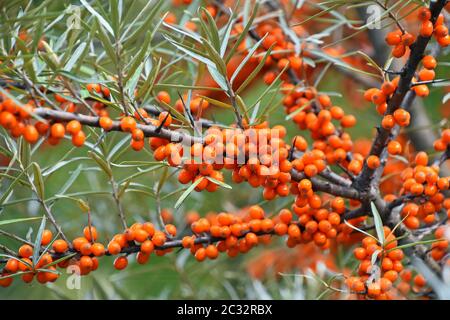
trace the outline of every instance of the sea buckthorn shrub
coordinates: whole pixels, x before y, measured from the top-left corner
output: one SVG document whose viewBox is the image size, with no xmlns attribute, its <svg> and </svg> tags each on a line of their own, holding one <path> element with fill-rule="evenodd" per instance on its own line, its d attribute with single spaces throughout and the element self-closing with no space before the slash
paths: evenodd
<svg viewBox="0 0 450 320">
<path fill-rule="evenodd" d="M 449 264 L 448 253 L 450 206 L 449 188 L 450 128 L 446 112 L 448 101 L 448 59 L 448 19 L 450 4 L 445 0 L 399 6 L 395 1 L 376 2 L 382 13 L 378 29 L 366 21 L 359 25 L 356 7 L 340 1 L 326 8 L 312 0 L 295 7 L 288 1 L 159 1 L 125 7 L 124 2 L 83 1 L 76 17 L 52 20 L 53 14 L 68 8 L 69 2 L 33 4 L 24 9 L 11 3 L 0 17 L 2 29 L 0 59 L 1 192 L 0 197 L 0 285 L 24 292 L 37 283 L 51 291 L 70 274 L 94 281 L 94 287 L 103 288 L 98 275 L 111 274 L 125 284 L 140 272 L 148 273 L 157 284 L 152 292 L 160 297 L 167 272 L 160 265 L 170 265 L 183 285 L 172 297 L 224 297 L 227 290 L 246 298 L 261 298 L 256 286 L 267 285 L 264 296 L 342 299 L 445 299 Z M 52 13 L 37 21 L 44 8 Z M 335 15 L 342 17 L 348 23 L 336 22 Z"/>
</svg>

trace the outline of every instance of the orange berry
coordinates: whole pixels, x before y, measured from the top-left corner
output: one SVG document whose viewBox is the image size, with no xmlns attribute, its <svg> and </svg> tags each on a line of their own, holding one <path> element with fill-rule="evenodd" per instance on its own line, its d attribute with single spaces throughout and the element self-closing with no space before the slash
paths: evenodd
<svg viewBox="0 0 450 320">
<path fill-rule="evenodd" d="M 129 116 L 125 116 L 127 117 L 122 118 L 120 124 L 122 131 L 127 132 L 131 132 L 135 129 L 136 129 L 137 124 L 135 119 Z"/>
<path fill-rule="evenodd" d="M 145 240 L 141 245 L 141 252 L 148 254 L 152 253 L 154 249 L 154 245 L 152 241 L 150 240 Z"/>
<path fill-rule="evenodd" d="M 32 256 L 33 254 L 33 249 L 30 245 L 26 244 L 25 244 L 21 246 L 18 251 L 19 256 L 23 258 L 28 258 Z"/>
<path fill-rule="evenodd" d="M 52 245 L 53 250 L 58 253 L 63 253 L 67 251 L 68 250 L 68 246 L 67 242 L 61 239 L 58 239 L 54 241 Z"/>
<path fill-rule="evenodd" d="M 354 251 L 354 255 L 356 259 L 360 260 L 364 260 L 366 257 L 367 256 L 366 249 L 362 248 L 355 248 Z"/>
<path fill-rule="evenodd" d="M 50 133 L 53 138 L 59 139 L 63 138 L 65 134 L 65 130 L 64 126 L 60 123 L 56 123 L 52 125 L 50 129 Z"/>
<path fill-rule="evenodd" d="M 216 259 L 218 256 L 218 250 L 216 246 L 212 244 L 211 244 L 206 247 L 205 252 L 206 256 L 210 259 Z M 197 254 L 196 257 L 197 259 Z"/>
<path fill-rule="evenodd" d="M 433 33 L 434 29 L 433 24 L 432 22 L 428 20 L 429 21 L 424 21 L 421 26 L 420 31 L 420 35 L 423 37 L 430 37 Z"/>
<path fill-rule="evenodd" d="M 90 229 L 87 225 L 83 230 L 83 234 L 85 238 L 89 241 L 96 241 L 97 237 L 97 231 L 95 227 L 93 226 L 90 227 Z"/>
<path fill-rule="evenodd" d="M 436 59 L 433 56 L 429 55 L 424 57 L 423 56 L 422 62 L 423 66 L 428 69 L 435 69 L 437 65 Z"/>
<path fill-rule="evenodd" d="M 44 246 L 48 245 L 51 241 L 53 236 L 51 231 L 46 229 L 46 230 L 43 231 L 41 240 L 41 244 Z"/>
<path fill-rule="evenodd" d="M 25 129 L 24 130 L 23 135 L 26 141 L 30 143 L 36 143 L 39 138 L 39 134 L 35 126 L 31 125 L 26 125 Z"/>
<path fill-rule="evenodd" d="M 400 143 L 397 141 L 393 140 L 388 143 L 387 149 L 389 153 L 389 154 L 394 155 L 398 155 L 402 153 L 402 147 Z"/>
<path fill-rule="evenodd" d="M 72 144 L 77 147 L 80 147 L 84 145 L 86 138 L 86 136 L 84 132 L 82 131 L 80 131 L 75 134 L 72 135 Z"/>
<path fill-rule="evenodd" d="M 108 131 L 112 129 L 113 125 L 113 121 L 108 117 L 103 116 L 99 118 L 99 123 L 100 127 L 106 131 Z"/>
<path fill-rule="evenodd" d="M 126 257 L 124 256 L 120 256 L 115 259 L 114 264 L 115 269 L 120 270 L 122 270 L 126 268 L 128 264 L 128 261 Z"/>
<path fill-rule="evenodd" d="M 170 104 L 171 100 L 170 95 L 165 91 L 160 91 L 159 93 L 158 91 L 157 97 L 158 101 L 163 102 L 167 104 Z"/>
<path fill-rule="evenodd" d="M 370 169 L 374 170 L 380 166 L 380 161 L 379 157 L 374 155 L 371 155 L 367 158 L 366 163 L 367 161 L 367 165 Z"/>
<path fill-rule="evenodd" d="M 158 117 L 160 123 L 163 123 L 164 120 L 164 127 L 169 127 L 172 123 L 172 117 L 169 113 L 165 111 L 166 112 L 161 112 Z"/>
<path fill-rule="evenodd" d="M 120 253 L 122 248 L 121 249 L 121 245 L 117 242 L 115 241 L 111 241 L 108 245 L 107 250 L 108 248 L 108 252 L 112 255 L 116 255 Z"/>
</svg>

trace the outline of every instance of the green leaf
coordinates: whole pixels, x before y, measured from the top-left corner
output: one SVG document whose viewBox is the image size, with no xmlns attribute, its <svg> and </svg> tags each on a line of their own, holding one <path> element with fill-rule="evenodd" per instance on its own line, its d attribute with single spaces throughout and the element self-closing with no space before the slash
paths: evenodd
<svg viewBox="0 0 450 320">
<path fill-rule="evenodd" d="M 193 183 L 187 188 L 176 202 L 174 208 L 177 209 L 178 209 L 185 200 L 189 195 L 202 180 L 203 182 L 204 177 L 201 177 L 201 178 L 197 180 Z"/>
<path fill-rule="evenodd" d="M 98 31 L 98 37 L 101 42 L 106 53 L 113 63 L 117 64 L 117 58 L 115 50 L 112 44 L 110 39 L 105 32 L 102 26 L 100 25 L 99 24 Z"/>
<path fill-rule="evenodd" d="M 73 67 L 77 62 L 80 58 L 83 52 L 85 52 L 85 48 L 86 48 L 87 44 L 86 42 L 82 42 L 72 54 L 71 57 L 66 64 L 63 69 L 66 71 L 70 72 Z"/>
<path fill-rule="evenodd" d="M 35 162 L 32 163 L 34 178 L 34 185 L 35 185 L 38 196 L 41 199 L 45 199 L 45 190 L 44 183 L 40 166 Z"/>
<path fill-rule="evenodd" d="M 27 218 L 21 218 L 11 219 L 0 221 L 0 225 L 4 225 L 16 223 L 20 222 L 31 221 L 39 219 L 42 219 L 39 217 L 31 217 Z"/>
<path fill-rule="evenodd" d="M 19 182 L 21 178 L 24 173 L 24 171 L 22 171 L 10 184 L 6 190 L 5 190 L 1 196 L 0 201 L 0 205 L 3 205 L 5 201 L 9 198 L 10 195 L 13 191 L 14 186 Z"/>
<path fill-rule="evenodd" d="M 108 22 L 91 6 L 88 4 L 86 0 L 80 0 L 80 1 L 86 8 L 90 13 L 96 17 L 104 28 L 113 36 L 114 36 L 114 32 L 112 28 Z"/>
<path fill-rule="evenodd" d="M 236 69 L 231 77 L 230 82 L 232 85 L 234 80 L 238 75 L 239 73 L 248 61 L 253 55 L 256 50 L 264 40 L 265 39 L 267 35 L 266 35 L 263 37 L 255 44 L 253 46 L 248 52 L 246 56 L 239 65 Z"/>
<path fill-rule="evenodd" d="M 201 7 L 199 11 L 200 12 L 201 11 L 206 17 L 208 24 L 208 28 L 204 31 L 207 31 L 210 37 L 209 39 L 217 52 L 221 51 L 221 45 L 219 37 L 219 32 L 216 24 L 213 17 L 212 17 L 210 13 L 206 8 L 202 7 Z M 199 20 L 202 24 L 204 23 L 201 14 L 199 14 L 200 18 Z"/>
<path fill-rule="evenodd" d="M 260 71 L 264 66 L 267 59 L 271 53 L 275 44 L 272 44 L 272 45 L 266 52 L 263 58 L 259 63 L 257 67 L 248 75 L 244 81 L 236 91 L 236 94 L 238 94 L 242 92 L 247 86 L 255 77 L 255 76 L 259 74 Z"/>
<path fill-rule="evenodd" d="M 24 167 L 29 167 L 31 155 L 30 144 L 25 141 L 23 137 L 20 137 L 19 141 L 20 159 L 21 162 Z"/>
<path fill-rule="evenodd" d="M 251 16 L 247 23 L 246 24 L 243 30 L 240 34 L 238 38 L 233 46 L 228 53 L 226 57 L 225 61 L 227 64 L 234 55 L 237 49 L 242 42 L 244 40 L 253 24 L 253 22 L 255 18 L 258 11 L 259 6 L 259 2 L 256 2 Z"/>
<path fill-rule="evenodd" d="M 385 241 L 385 239 L 383 225 L 381 217 L 374 203 L 372 201 L 371 203 L 371 208 L 373 216 L 375 227 L 375 229 L 377 234 L 378 240 L 381 244 L 382 245 L 384 245 Z"/>
<path fill-rule="evenodd" d="M 206 176 L 207 179 L 212 182 L 218 185 L 227 189 L 232 189 L 232 186 L 229 185 L 224 182 L 220 181 L 209 176 Z"/>
<path fill-rule="evenodd" d="M 151 11 L 148 13 L 145 12 L 148 5 L 152 4 L 152 2 L 148 1 L 145 7 L 136 17 L 129 25 L 129 27 L 124 31 L 120 41 L 123 41 L 125 36 L 127 36 L 125 45 L 137 39 L 141 35 L 147 32 L 152 29 L 151 24 L 154 18 L 159 11 L 161 7 L 166 1 L 159 0 L 153 4 Z M 140 27 L 135 29 L 134 31 L 130 33 L 131 28 L 136 25 L 139 24 L 139 20 L 142 14 L 146 14 L 145 20 Z"/>
<path fill-rule="evenodd" d="M 228 46 L 229 39 L 231 35 L 231 32 L 233 28 L 235 20 L 235 13 L 231 13 L 230 16 L 229 20 L 225 28 L 224 27 L 224 32 L 223 37 L 221 41 L 222 43 L 220 48 L 220 52 L 219 52 L 221 57 L 224 57 L 226 50 Z"/>
<path fill-rule="evenodd" d="M 112 176 L 112 171 L 108 163 L 98 155 L 95 152 L 89 151 L 88 154 L 103 170 L 111 179 Z"/>
<path fill-rule="evenodd" d="M 207 68 L 212 77 L 217 84 L 225 91 L 229 90 L 227 85 L 226 80 L 222 74 L 217 70 L 216 66 L 213 66 L 207 65 Z"/>
<path fill-rule="evenodd" d="M 198 97 L 199 97 L 209 102 L 209 103 L 219 107 L 228 109 L 233 108 L 231 104 L 226 103 L 209 97 L 207 96 L 202 95 L 198 95 Z"/>
<path fill-rule="evenodd" d="M 201 44 L 203 43 L 203 42 L 200 36 L 195 33 L 190 31 L 191 30 L 184 30 L 177 27 L 173 25 L 163 22 L 162 24 L 166 27 L 178 33 L 186 36 Z"/>
<path fill-rule="evenodd" d="M 33 265 L 35 265 L 38 263 L 38 259 L 40 254 L 40 252 L 39 248 L 41 248 L 41 243 L 42 237 L 45 227 L 46 223 L 46 219 L 45 215 L 43 216 L 42 217 L 42 221 L 38 230 L 34 244 L 34 248 L 32 262 L 33 260 Z"/>
<path fill-rule="evenodd" d="M 198 51 L 183 44 L 179 43 L 178 43 L 174 40 L 164 35 L 163 35 L 166 40 L 178 49 L 189 55 L 195 59 L 200 61 L 207 65 L 209 67 L 216 68 L 215 63 L 209 59 L 204 56 L 203 54 Z"/>
<path fill-rule="evenodd" d="M 346 220 L 344 220 L 344 223 L 351 228 L 366 235 L 367 236 L 368 236 L 378 241 L 378 239 L 369 233 L 368 233 L 365 231 L 351 224 Z"/>
<path fill-rule="evenodd" d="M 119 5 L 118 0 L 111 0 L 110 3 L 111 20 L 112 24 L 112 28 L 116 37 L 119 33 L 120 29 L 120 22 Z"/>
</svg>

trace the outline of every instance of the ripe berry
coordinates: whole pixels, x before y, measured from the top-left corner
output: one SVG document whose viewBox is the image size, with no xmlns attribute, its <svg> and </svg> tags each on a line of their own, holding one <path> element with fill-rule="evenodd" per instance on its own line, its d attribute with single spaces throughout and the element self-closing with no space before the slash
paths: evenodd
<svg viewBox="0 0 450 320">
<path fill-rule="evenodd" d="M 128 264 L 128 261 L 126 257 L 124 256 L 120 256 L 115 259 L 114 264 L 115 269 L 120 270 L 122 270 L 126 268 Z"/>
</svg>

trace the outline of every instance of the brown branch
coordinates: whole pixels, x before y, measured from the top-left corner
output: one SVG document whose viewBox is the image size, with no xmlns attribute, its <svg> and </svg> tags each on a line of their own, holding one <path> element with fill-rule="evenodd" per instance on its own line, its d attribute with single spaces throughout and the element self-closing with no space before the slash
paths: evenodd
<svg viewBox="0 0 450 320">
<path fill-rule="evenodd" d="M 432 37 L 427 37 L 419 36 L 415 42 L 411 47 L 411 51 L 410 56 L 403 69 L 398 86 L 391 99 L 389 100 L 386 114 L 391 114 L 400 107 L 402 106 L 405 96 L 410 90 L 410 86 L 413 78 L 418 66 L 422 59 L 426 48 L 431 38 Z M 380 157 L 385 150 L 392 131 L 379 127 L 378 131 L 371 148 L 370 154 L 375 155 Z M 366 162 L 361 173 L 354 182 L 354 187 L 359 190 L 367 190 L 372 182 L 372 177 L 374 170 L 369 168 Z M 439 0 L 431 3 L 430 10 L 432 15 L 431 20 L 433 25 L 446 3 L 446 0 Z"/>
<path fill-rule="evenodd" d="M 37 108 L 33 111 L 36 115 L 46 119 L 53 119 L 61 121 L 67 121 L 76 120 L 80 122 L 81 124 L 93 127 L 100 127 L 99 121 L 99 117 L 61 111 L 42 108 Z M 187 144 L 191 144 L 197 142 L 202 142 L 201 137 L 195 137 L 179 132 L 170 130 L 163 128 L 157 132 L 157 126 L 149 125 L 137 124 L 137 128 L 141 129 L 146 137 L 157 137 L 169 140 L 173 142 L 182 142 Z M 120 124 L 120 121 L 113 121 L 113 125 L 110 131 L 122 131 Z"/>
</svg>

